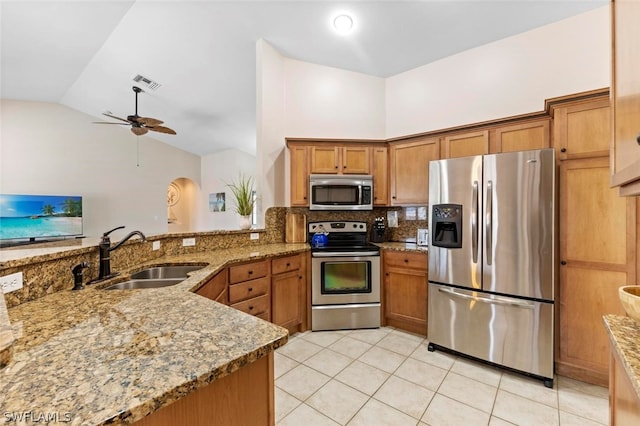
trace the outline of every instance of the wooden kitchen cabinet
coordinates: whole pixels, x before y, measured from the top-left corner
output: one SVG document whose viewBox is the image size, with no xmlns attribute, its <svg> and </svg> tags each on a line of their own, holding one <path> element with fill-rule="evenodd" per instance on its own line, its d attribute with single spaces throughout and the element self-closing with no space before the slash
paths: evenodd
<svg viewBox="0 0 640 426">
<path fill-rule="evenodd" d="M 546 118 L 531 121 L 499 126 L 490 129 L 490 153 L 514 152 L 518 151 L 549 148 L 550 146 L 550 120 Z"/>
<path fill-rule="evenodd" d="M 383 250 L 383 266 L 384 284 L 383 288 L 384 300 L 384 324 L 426 336 L 427 332 L 427 313 L 428 279 L 427 275 L 428 263 L 427 254 L 387 250 Z"/>
<path fill-rule="evenodd" d="M 607 385 L 609 360 L 608 349 L 609 340 L 602 323 L 602 315 L 607 314 L 625 315 L 618 298 L 618 287 L 635 283 L 636 253 L 636 200 L 618 197 L 617 191 L 609 187 L 609 162 L 607 157 L 561 161 L 559 187 L 559 256 L 560 260 L 559 291 L 557 311 L 558 337 L 556 355 L 556 373 L 587 382 L 603 385 Z"/>
<path fill-rule="evenodd" d="M 373 182 L 373 206 L 387 206 L 389 202 L 388 165 L 389 165 L 388 150 L 387 146 L 371 147 L 371 158 Z"/>
<path fill-rule="evenodd" d="M 271 298 L 269 276 L 269 268 L 270 264 L 268 260 L 263 260 L 229 267 L 229 302 L 230 306 L 244 312 L 261 318 L 267 321 L 271 321 Z"/>
<path fill-rule="evenodd" d="M 391 199 L 390 204 L 394 206 L 407 205 L 411 206 L 428 204 L 429 182 L 429 162 L 439 159 L 439 138 L 418 137 L 390 142 L 389 146 L 390 172 L 389 178 Z"/>
<path fill-rule="evenodd" d="M 271 291 L 272 295 L 272 322 L 287 329 L 292 333 L 305 330 L 304 324 L 306 317 L 306 267 L 304 255 L 300 254 L 286 256 L 272 259 Z"/>
<path fill-rule="evenodd" d="M 479 130 L 470 132 L 447 135 L 442 136 L 441 158 L 446 159 L 478 155 L 489 154 L 489 130 Z"/>
<path fill-rule="evenodd" d="M 611 342 L 610 348 L 609 409 L 610 413 L 610 426 L 617 426 L 636 425 L 640 424 L 640 400 L 638 393 L 633 385 L 629 376 L 620 357 L 612 343 Z"/>
<path fill-rule="evenodd" d="M 308 152 L 309 148 L 306 146 L 292 146 L 289 148 L 290 156 L 290 206 L 309 206 L 309 156 Z"/>
<path fill-rule="evenodd" d="M 370 174 L 370 156 L 369 147 L 363 146 L 345 146 L 323 145 L 321 146 L 313 146 L 310 148 L 311 154 L 311 174 Z"/>
<path fill-rule="evenodd" d="M 197 290 L 196 293 L 200 295 L 223 304 L 228 305 L 227 276 L 227 269 L 224 269 L 219 272 L 212 278 Z"/>
<path fill-rule="evenodd" d="M 638 23 L 640 19 L 640 3 L 635 0 L 617 0 L 611 3 L 613 54 L 612 63 L 613 63 L 612 76 L 613 140 L 611 147 L 611 185 L 620 187 L 620 195 L 640 195 L 640 80 L 638 74 L 640 67 L 640 27 Z"/>
<path fill-rule="evenodd" d="M 137 426 L 174 426 L 179 425 L 200 426 L 271 425 L 275 425 L 274 382 L 274 351 L 225 376 L 221 377 L 141 419 L 133 424 Z"/>
<path fill-rule="evenodd" d="M 553 118 L 553 136 L 557 159 L 563 160 L 592 157 L 608 156 L 611 134 L 611 113 L 609 102 L 608 91 L 604 91 L 601 96 L 562 103 L 552 106 L 551 111 Z"/>
</svg>

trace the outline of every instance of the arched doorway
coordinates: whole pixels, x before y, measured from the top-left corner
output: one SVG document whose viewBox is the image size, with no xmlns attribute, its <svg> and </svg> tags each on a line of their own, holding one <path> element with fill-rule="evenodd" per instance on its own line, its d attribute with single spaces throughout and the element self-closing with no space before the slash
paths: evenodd
<svg viewBox="0 0 640 426">
<path fill-rule="evenodd" d="M 197 185 L 190 178 L 176 178 L 168 185 L 167 192 L 167 211 L 168 233 L 177 233 L 192 232 L 195 227 L 196 204 L 198 189 Z"/>
</svg>

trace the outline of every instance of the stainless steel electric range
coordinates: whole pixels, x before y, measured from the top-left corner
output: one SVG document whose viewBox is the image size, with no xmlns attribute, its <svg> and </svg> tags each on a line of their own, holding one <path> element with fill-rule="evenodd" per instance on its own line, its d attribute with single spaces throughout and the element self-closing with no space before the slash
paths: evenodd
<svg viewBox="0 0 640 426">
<path fill-rule="evenodd" d="M 311 253 L 312 271 L 312 330 L 329 330 L 371 328 L 380 327 L 381 314 L 380 291 L 380 247 L 368 243 L 367 222 L 344 221 L 308 222 L 309 239 L 312 243 Z M 314 244 L 314 234 L 325 231 L 326 244 Z"/>
</svg>

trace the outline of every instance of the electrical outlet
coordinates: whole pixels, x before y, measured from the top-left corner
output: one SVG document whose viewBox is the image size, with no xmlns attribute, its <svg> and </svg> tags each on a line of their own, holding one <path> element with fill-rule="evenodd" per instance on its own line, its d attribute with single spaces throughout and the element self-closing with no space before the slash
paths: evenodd
<svg viewBox="0 0 640 426">
<path fill-rule="evenodd" d="M 196 244 L 196 239 L 194 238 L 185 238 L 181 241 L 183 241 L 183 247 L 191 246 L 195 246 Z"/>
<path fill-rule="evenodd" d="M 250 239 L 253 240 L 258 240 L 259 238 L 259 233 L 251 233 L 250 235 Z"/>
<path fill-rule="evenodd" d="M 152 250 L 159 250 L 161 245 L 160 241 L 153 241 L 152 246 Z"/>
<path fill-rule="evenodd" d="M 0 288 L 2 291 L 2 293 L 8 293 L 19 289 L 23 287 L 23 272 L 19 272 L 5 276 L 0 277 Z"/>
</svg>

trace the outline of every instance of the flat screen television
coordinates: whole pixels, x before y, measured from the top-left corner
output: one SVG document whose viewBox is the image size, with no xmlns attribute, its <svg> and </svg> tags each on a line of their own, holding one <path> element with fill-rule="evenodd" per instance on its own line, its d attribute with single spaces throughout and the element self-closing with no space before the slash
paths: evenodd
<svg viewBox="0 0 640 426">
<path fill-rule="evenodd" d="M 0 194 L 0 245 L 5 246 L 46 241 L 51 238 L 58 239 L 62 238 L 83 236 L 82 196 L 48 195 L 32 195 Z"/>
</svg>

